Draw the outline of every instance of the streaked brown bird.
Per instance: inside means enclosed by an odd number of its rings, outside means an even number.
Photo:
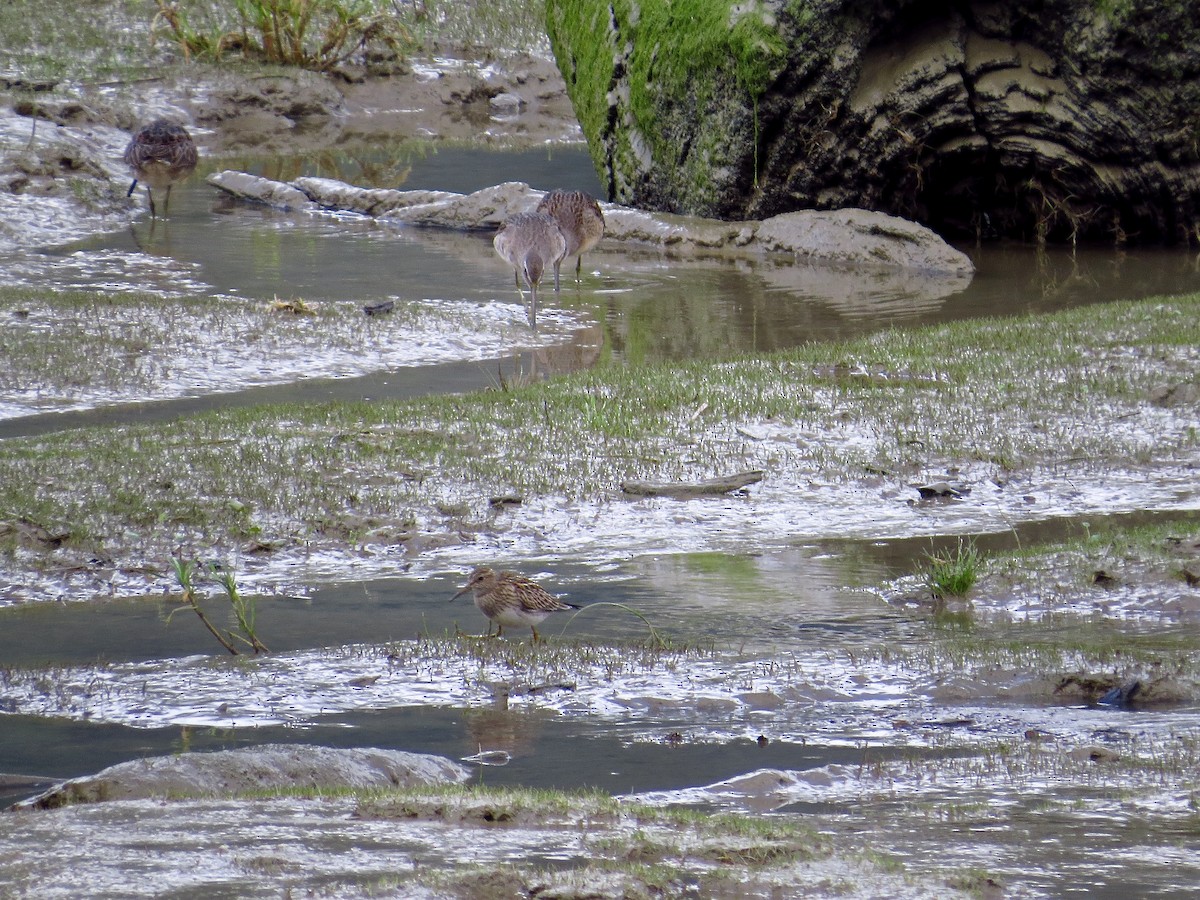
[[[451,598],[451,602],[467,592],[473,592],[475,605],[490,620],[498,624],[497,637],[501,634],[504,626],[518,627],[527,626],[531,628],[534,643],[540,639],[535,626],[554,612],[581,608],[576,605],[564,602],[550,594],[534,581],[511,571],[495,572],[491,567],[478,567],[472,572],[466,585]]]
[[[582,254],[591,249],[601,240],[605,231],[605,220],[597,200],[586,192],[555,190],[545,195],[537,207],[537,211],[552,216],[567,241],[567,248],[564,258],[573,255],[577,256],[576,281],[580,280]],[[559,289],[559,265],[555,265],[555,289]]]
[[[164,214],[168,211],[171,185],[189,176],[195,169],[198,158],[196,146],[188,132],[181,126],[160,118],[145,126],[135,133],[125,151],[124,161],[132,170],[134,179],[126,196],[131,196],[140,180],[146,184],[152,218],[157,216],[153,190],[165,190]]]
[[[529,311],[530,326],[536,329],[536,317],[538,301],[538,286],[547,265],[553,266],[556,273],[567,248],[567,241],[553,218],[537,211],[515,214],[503,223],[493,239],[493,245],[497,254],[514,268],[514,275],[517,287],[522,296],[520,280],[523,275],[531,291],[532,299]]]

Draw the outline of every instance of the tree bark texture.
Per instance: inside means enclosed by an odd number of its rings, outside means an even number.
[[[1000,236],[1039,241],[1200,243],[1200,4],[1193,2],[1134,3],[1130,0],[1056,0],[1004,2],[854,2],[843,0],[547,0],[547,30],[609,200],[649,209],[731,219],[761,218],[798,209],[860,207],[919,221],[951,239]]]

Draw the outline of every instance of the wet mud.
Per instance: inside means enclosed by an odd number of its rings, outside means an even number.
[[[180,602],[164,558],[143,569],[94,558],[44,560],[9,578],[0,628],[0,771],[14,773],[7,798],[131,759],[279,743],[431,752],[468,768],[474,783],[573,789],[591,787],[652,806],[789,818],[814,827],[837,851],[775,856],[765,837],[711,851],[681,852],[652,828],[610,834],[616,860],[676,865],[664,880],[587,868],[601,852],[542,810],[510,822],[367,811],[345,797],[132,802],[6,814],[0,821],[0,880],[48,896],[129,896],[165,886],[223,897],[301,889],[355,897],[421,886],[437,897],[564,887],[563,872],[583,871],[581,890],[800,896],[1055,896],[1076,888],[1095,896],[1189,895],[1200,882],[1200,858],[1190,848],[1200,727],[1192,629],[1200,604],[1184,572],[1197,572],[1195,460],[1176,465],[1064,479],[1058,466],[999,484],[985,464],[937,474],[970,492],[931,498],[870,478],[857,485],[768,483],[748,497],[684,501],[654,498],[601,506],[535,499],[496,511],[497,525],[400,553],[394,544],[338,541],[237,558],[239,583],[258,598],[258,625],[273,651],[257,657],[226,657]],[[1159,257],[1133,278],[1134,261],[1052,264],[1033,281],[1034,253],[983,260],[971,288],[922,306],[886,290],[848,292],[797,265],[703,264],[686,273],[659,253],[599,247],[595,271],[532,339],[509,277],[484,241],[436,234],[407,236],[355,221],[221,207],[191,185],[172,220],[118,250],[88,243],[139,216],[135,206],[49,216],[11,195],[31,229],[8,240],[10,285],[29,286],[55,273],[63,290],[89,292],[76,342],[99,334],[112,347],[136,332],[151,348],[141,370],[70,388],[4,389],[2,434],[11,439],[263,403],[347,400],[497,386],[501,359],[551,372],[582,369],[611,354],[625,363],[764,349],[824,336],[988,314],[1020,288],[1019,308],[1048,309],[1137,292],[1138,297],[1197,288],[1185,259],[1169,284]],[[297,155],[373,141],[402,127],[434,140],[503,144],[578,139],[560,84],[545,60],[517,59],[493,79],[481,63],[415,64],[406,82],[371,79],[334,91],[220,80],[194,90],[157,86],[141,106],[192,115],[205,152]],[[472,606],[447,603],[468,568],[486,558],[523,571],[583,608],[535,648],[524,640],[479,640],[487,622]],[[995,553],[1096,534],[1097,543],[985,572],[966,603],[937,604],[922,577],[927,555],[967,534]],[[242,243],[298,240],[285,265],[268,274],[188,257],[189,223],[210,222]],[[81,113],[62,107],[45,120],[96,140],[100,159],[119,146],[131,112]],[[702,307],[716,311],[642,349],[628,323],[660,306],[681,322]],[[30,330],[63,333],[71,319],[61,305],[10,300],[3,309]],[[330,282],[292,274],[322,240],[330,260],[367,246]],[[359,270],[390,265],[424,281],[409,288],[344,287]],[[4,538],[35,549],[61,539],[55,524],[11,522]],[[1153,549],[1124,550],[1118,535],[1147,521],[1171,526]],[[143,299],[105,305],[99,274],[129,263],[128,274],[111,278]],[[525,113],[507,118],[479,81],[530,97]],[[794,437],[767,423],[739,440],[778,451]],[[279,284],[312,306],[313,315],[271,309]],[[145,548],[147,534],[113,535],[114,557]],[[398,311],[368,318],[361,306],[389,299]],[[1188,415],[1188,397],[1162,397],[1171,415]],[[737,317],[748,286],[763,303]],[[799,312],[785,323],[768,318],[780,303]],[[420,880],[439,865],[453,871],[451,881]],[[256,359],[237,351],[262,334]],[[126,177],[101,167],[96,181]]]

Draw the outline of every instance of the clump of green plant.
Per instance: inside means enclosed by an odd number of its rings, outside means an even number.
[[[173,557],[172,564],[176,578],[182,590],[185,604],[168,615],[168,619],[181,609],[192,609],[207,629],[227,651],[234,655],[240,655],[239,643],[248,647],[256,654],[269,651],[267,647],[258,637],[256,631],[256,606],[254,598],[241,595],[232,572],[224,571],[217,573],[215,581],[220,584],[230,602],[237,626],[237,631],[216,628],[199,604],[199,594],[195,585],[196,563]]]
[[[258,56],[265,62],[327,72],[374,45],[402,54],[414,45],[413,37],[394,14],[378,12],[372,0],[231,0],[240,29],[223,32],[217,27],[206,32],[195,27],[178,3],[156,0],[158,7],[154,22],[165,24],[185,54],[217,58],[227,50],[238,48],[246,55]]]
[[[926,575],[927,583],[934,598],[939,600],[965,596],[976,583],[981,563],[981,555],[972,540],[963,541],[960,537],[957,547],[953,550],[927,554],[928,567]]]

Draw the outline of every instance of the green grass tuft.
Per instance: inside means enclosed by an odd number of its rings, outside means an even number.
[[[981,563],[981,556],[973,541],[959,539],[956,550],[927,554],[928,569],[927,574],[927,583],[934,597],[938,599],[965,597],[978,580]]]

